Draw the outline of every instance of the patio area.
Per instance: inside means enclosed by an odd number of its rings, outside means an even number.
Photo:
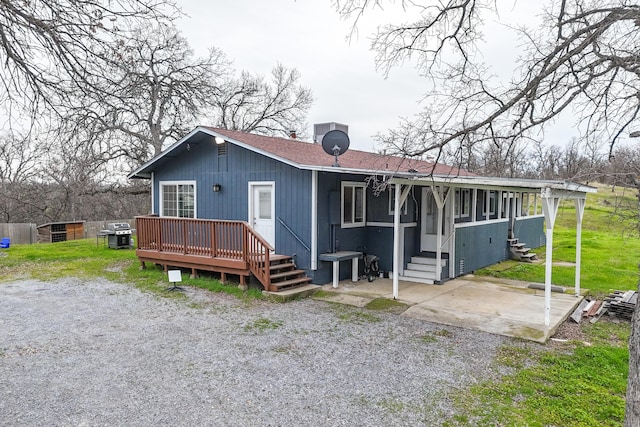
[[[545,303],[543,290],[528,289],[529,283],[516,281],[469,275],[445,282],[442,286],[399,281],[398,301],[405,303],[408,307],[401,315],[436,323],[444,324],[530,340],[542,343],[546,342],[575,309],[583,298],[569,293],[552,292],[550,320],[550,325],[545,327],[544,320]],[[321,293],[313,298],[331,302],[363,307],[373,300],[379,298],[392,299],[392,280],[380,278],[370,283],[365,280],[354,282],[349,280],[341,281],[338,288],[333,288],[331,284],[324,285]]]

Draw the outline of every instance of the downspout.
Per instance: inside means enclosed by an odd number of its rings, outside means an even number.
[[[154,214],[158,214],[158,216],[160,216],[159,212],[156,212],[155,207],[155,172],[151,172],[151,213]]]

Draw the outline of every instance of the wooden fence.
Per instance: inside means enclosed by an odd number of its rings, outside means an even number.
[[[37,229],[37,224],[33,223],[0,223],[0,238],[9,237],[11,241],[11,244],[32,244],[38,242]],[[91,221],[86,221],[84,224],[84,228],[85,238],[94,238],[99,231],[106,228],[108,223],[125,222],[129,223],[131,227],[135,227],[135,219],[123,219],[121,220]]]

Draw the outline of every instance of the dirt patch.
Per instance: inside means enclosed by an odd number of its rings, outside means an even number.
[[[557,340],[580,341],[585,341],[588,337],[582,332],[581,325],[574,322],[570,320],[568,320],[561,324],[558,328],[556,332],[552,338],[554,338]]]

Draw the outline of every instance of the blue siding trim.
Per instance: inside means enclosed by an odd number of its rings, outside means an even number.
[[[537,217],[522,217],[516,218],[514,229],[514,235],[518,238],[520,242],[526,243],[528,248],[536,248],[546,245],[546,239],[544,221],[545,221],[543,216]]]
[[[507,237],[508,239],[508,220],[498,222],[491,222],[487,224],[477,223],[479,225],[456,228],[455,235],[455,266],[454,264],[455,277],[472,272],[476,270],[499,262],[508,259],[509,255]]]
[[[361,175],[318,172],[318,253],[324,253],[336,250],[360,250],[365,246],[370,254],[374,254],[380,257],[380,268],[385,271],[392,270],[393,226],[368,226],[342,229],[339,224],[331,224],[332,212],[340,212],[341,181],[364,182],[367,176]],[[376,196],[367,186],[367,208],[366,219],[367,223],[376,222],[393,224],[393,215],[389,215],[389,191],[385,191]],[[332,263],[319,261],[317,270],[308,274],[313,277],[313,282],[321,284],[332,282]],[[407,199],[407,214],[401,214],[401,223],[410,223],[417,222],[418,212],[414,186]],[[405,257],[409,257],[415,253],[416,240],[420,238],[416,227],[406,227],[405,232]],[[340,280],[348,280],[351,276],[351,263],[342,262],[340,268]],[[404,263],[408,262],[407,258]]]

